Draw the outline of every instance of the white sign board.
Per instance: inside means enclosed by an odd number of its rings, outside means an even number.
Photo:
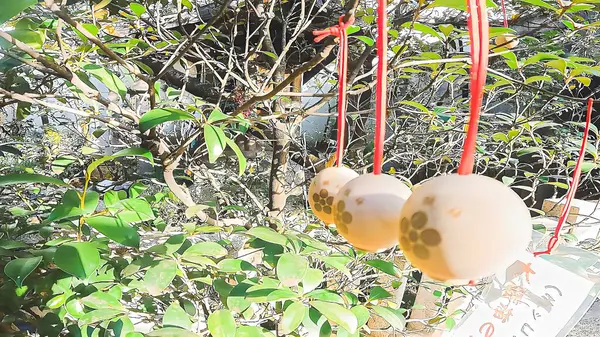
[[[586,278],[573,273],[539,257],[535,257],[530,253],[523,253],[522,257],[502,273],[497,274],[482,301],[451,331],[444,334],[445,337],[548,337],[557,336],[580,308],[584,302],[588,301],[595,283]]]

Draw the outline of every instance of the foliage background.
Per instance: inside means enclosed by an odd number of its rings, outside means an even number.
[[[35,332],[42,336],[149,336],[392,335],[433,328],[452,328],[463,312],[447,310],[448,300],[465,292],[458,286],[431,289],[439,300],[427,319],[405,319],[421,306],[413,300],[417,287],[430,288],[395,249],[377,255],[353,250],[332,227],[322,226],[308,210],[306,199],[307,182],[326,165],[335,147],[336,42],[330,38],[316,45],[310,32],[336,24],[339,16],[353,14],[358,19],[350,29],[350,94],[347,164],[361,173],[371,170],[375,49],[375,1],[283,0],[243,2],[159,1],[3,1],[0,16],[0,171],[0,299],[0,332],[10,337]],[[545,198],[564,195],[581,138],[583,102],[598,92],[600,69],[597,62],[598,9],[595,0],[550,2],[529,0],[507,2],[510,28],[503,28],[499,5],[489,1],[492,37],[509,32],[521,37],[516,49],[493,45],[477,157],[477,172],[500,179],[521,195],[536,216]],[[390,67],[385,171],[411,185],[456,169],[468,111],[468,50],[464,2],[451,0],[389,2]],[[578,198],[597,199],[598,128],[593,126]],[[595,251],[599,242],[593,238],[580,244]],[[562,239],[577,242],[575,236],[566,233]]]

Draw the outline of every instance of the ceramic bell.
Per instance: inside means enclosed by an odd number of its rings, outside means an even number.
[[[475,174],[463,175],[452,174],[431,179],[414,191],[402,208],[400,224],[400,247],[411,264],[433,279],[444,281],[455,279],[474,280],[489,276],[513,263],[528,246],[532,235],[532,223],[529,210],[519,196],[507,186],[494,179]]]
[[[369,252],[379,252],[390,248],[398,244],[399,224],[400,217],[398,212],[411,194],[411,189],[399,180],[389,175],[381,174],[377,175],[371,174],[366,174],[350,181],[340,190],[334,200],[334,221],[340,234],[356,248]]]

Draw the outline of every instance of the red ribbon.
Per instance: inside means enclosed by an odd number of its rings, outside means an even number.
[[[376,93],[376,122],[374,146],[373,174],[380,174],[382,170],[386,120],[387,94],[386,88],[387,78],[387,48],[388,44],[387,33],[387,19],[386,0],[378,0],[377,19],[378,34],[377,41],[377,53],[378,59]]]
[[[470,73],[471,91],[470,112],[470,116],[467,133],[463,147],[463,151],[460,164],[458,170],[458,174],[465,175],[472,173],[474,164],[474,155],[476,148],[476,142],[480,112],[487,73],[489,44],[489,25],[485,0],[467,0],[468,12],[468,25],[470,41],[470,51],[472,63]]]
[[[344,23],[344,16],[339,17],[339,24],[324,30],[319,30],[313,31],[313,35],[315,35],[314,41],[319,42],[329,36],[335,36],[339,38],[340,47],[338,54],[338,102],[337,106],[338,110],[338,116],[337,121],[338,127],[337,140],[336,163],[338,167],[342,166],[343,153],[345,146],[344,142],[345,138],[347,97],[346,93],[347,87],[347,74],[348,44],[347,28],[354,23],[354,17],[350,16],[347,22]]]
[[[573,173],[572,180],[566,195],[566,201],[564,206],[561,211],[559,219],[553,235],[549,240],[546,251],[535,252],[533,256],[537,256],[546,254],[550,254],[558,242],[559,234],[569,214],[571,204],[580,181],[581,172],[581,168],[585,155],[585,148],[587,144],[587,138],[588,138],[592,112],[593,108],[593,99],[589,97],[588,101],[586,117],[586,122],[582,141],[578,159]]]
[[[505,0],[501,0],[501,6],[503,14],[504,26],[504,28],[508,28],[508,23],[507,14],[505,6]]]

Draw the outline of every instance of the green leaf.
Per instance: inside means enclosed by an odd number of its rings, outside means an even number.
[[[370,317],[370,314],[368,309],[367,309],[363,306],[358,305],[351,308],[350,310],[354,313],[357,318],[358,325],[358,329],[365,325],[368,321]]]
[[[250,229],[247,233],[248,235],[256,237],[264,241],[271,243],[277,244],[283,246],[285,246],[288,240],[284,235],[278,233],[272,229],[264,226],[256,227]]]
[[[243,153],[239,147],[235,142],[235,141],[229,138],[226,138],[226,142],[229,147],[233,150],[236,155],[238,159],[239,167],[239,176],[243,175],[247,165],[247,161],[246,158]]]
[[[340,271],[346,275],[347,277],[351,277],[351,275],[350,271],[346,266],[351,260],[349,257],[336,255],[332,255],[328,256],[314,256],[317,258],[321,260],[331,267],[332,267]]]
[[[424,24],[417,22],[407,22],[402,25],[402,27],[406,28],[410,28],[411,24],[413,27],[413,29],[427,35],[430,35],[439,39],[442,40],[443,38],[439,33],[432,28]]]
[[[53,162],[52,160],[51,168],[54,173],[57,174],[63,173],[66,168],[71,164],[76,161],[77,161],[77,158],[69,155],[65,155],[67,156],[63,156],[57,157]]]
[[[512,52],[506,52],[500,55],[506,59],[506,61],[507,65],[512,69],[517,69],[518,67],[518,60],[516,54]]]
[[[220,121],[225,120],[230,118],[231,117],[223,113],[220,109],[217,108],[213,110],[209,116],[207,121],[210,123],[214,123]]]
[[[349,310],[338,304],[326,302],[316,301],[309,303],[329,320],[337,324],[342,327],[347,331],[351,333],[355,333],[358,327],[357,319],[353,312]]]
[[[305,295],[308,297],[312,299],[327,302],[337,303],[341,304],[345,304],[345,302],[343,298],[337,293],[331,290],[323,289],[317,289]]]
[[[540,81],[548,81],[552,82],[553,81],[552,77],[545,75],[539,75],[537,76],[532,76],[526,79],[525,82],[527,84]]]
[[[132,199],[133,198],[138,198],[144,191],[148,189],[148,185],[147,187],[145,184],[138,182],[136,182],[129,187],[129,193]]]
[[[171,328],[164,328],[153,331],[145,335],[148,337],[198,337],[200,336],[190,331],[179,328],[175,328],[169,327]],[[130,337],[129,335],[125,337]]]
[[[195,120],[195,117],[191,114],[182,110],[171,108],[159,108],[151,110],[146,113],[140,118],[139,127],[140,131],[143,133],[155,127],[160,124],[171,121],[184,120]]]
[[[537,54],[529,58],[525,61],[523,65],[526,66],[530,64],[533,64],[541,61],[548,60],[555,60],[560,59],[560,57],[556,55],[547,53],[537,53]]]
[[[119,310],[109,309],[99,309],[87,313],[82,316],[77,322],[79,326],[83,326],[92,324],[108,320],[113,318],[122,313],[123,312]]]
[[[117,320],[113,321],[109,324],[108,328],[113,330],[114,337],[127,337],[128,335],[136,333],[135,328],[133,323],[129,317],[121,317]],[[143,337],[143,335],[139,336]]]
[[[264,54],[270,57],[275,60],[279,59],[277,58],[279,57],[275,54],[271,52],[266,51],[262,51]]]
[[[432,7],[445,7],[457,9],[462,11],[466,11],[467,9],[466,2],[461,0],[434,0],[434,2],[429,6]],[[491,0],[487,0],[486,3],[487,3],[487,7],[491,8],[495,8],[497,7],[493,1]]]
[[[300,296],[296,293],[288,289],[278,289],[269,293],[266,299],[267,302],[280,301],[295,299],[299,297]]]
[[[76,190],[67,190],[63,196],[61,204],[57,205],[54,210],[50,213],[45,221],[47,223],[54,221],[86,215],[93,213],[97,208],[99,201],[99,194],[94,191],[89,191],[86,194],[84,204],[84,209],[80,209],[81,203],[81,196]]]
[[[61,180],[55,178],[42,175],[38,174],[9,174],[7,175],[0,176],[0,186],[5,186],[17,184],[28,183],[40,183],[51,184],[61,186],[69,186]]]
[[[58,247],[54,257],[54,261],[57,266],[64,271],[81,279],[85,279],[92,275],[100,265],[100,257],[96,246],[90,243],[84,242],[75,242],[73,243],[66,243]]]
[[[13,38],[29,46],[34,49],[41,49],[43,45],[46,38],[45,34],[41,31],[34,31],[27,29],[19,29],[8,32]],[[0,48],[5,49],[9,49],[13,46],[11,43],[3,38],[0,38]]]
[[[178,269],[176,261],[170,260],[162,260],[157,264],[151,267],[146,271],[144,278],[144,285],[148,291],[152,296],[157,296],[161,294],[171,283],[175,277]]]
[[[307,293],[315,289],[323,282],[323,278],[324,274],[321,270],[312,268],[308,268],[304,277],[302,281],[303,293]]]
[[[247,294],[247,290],[253,286],[248,283],[242,282],[233,287],[229,293],[227,297],[226,304],[227,302],[227,308],[234,312],[241,313],[250,307],[251,303],[250,301],[246,299]]]
[[[15,282],[18,287],[20,287],[23,285],[23,281],[35,270],[42,260],[44,258],[40,256],[39,257],[25,258],[19,258],[12,260],[6,264],[4,269],[4,273]]]
[[[53,297],[46,303],[46,307],[49,309],[56,309],[60,307],[65,303],[67,298],[67,294],[63,293]]]
[[[140,238],[136,228],[117,218],[105,216],[96,216],[94,217],[86,218],[86,223],[110,239],[122,245],[130,247],[139,248]]]
[[[574,79],[581,83],[583,85],[587,87],[588,86],[591,84],[591,78],[585,77],[575,77]]]
[[[598,166],[596,163],[588,161],[584,161],[581,165],[581,171],[582,173],[586,173],[598,167]],[[576,162],[574,161],[568,161],[567,163],[567,167],[574,167],[576,166]]]
[[[189,316],[185,311],[177,302],[173,302],[167,309],[163,317],[162,323],[163,327],[179,327],[185,329],[190,330],[192,326],[192,322],[190,321]]]
[[[559,59],[557,60],[553,60],[546,63],[546,65],[557,70],[562,74],[566,74],[567,62],[563,59]]]
[[[525,148],[518,151],[517,150],[516,156],[521,156],[533,153],[537,153],[538,152],[543,151],[543,149],[539,147],[532,147],[528,148]]]
[[[130,3],[130,8],[134,14],[140,17],[147,11],[145,7],[143,5],[136,3]]]
[[[356,25],[349,25],[347,28],[347,35],[350,35],[357,32],[361,30],[360,26]]]
[[[297,329],[303,320],[306,313],[307,307],[305,307],[303,303],[299,302],[294,302],[286,308],[280,321],[280,327],[279,332],[285,335],[289,334]]]
[[[229,273],[235,273],[245,271],[253,271],[257,269],[253,265],[246,261],[238,259],[224,259],[217,264],[218,269],[222,272]]]
[[[156,218],[149,203],[144,199],[126,199],[118,203],[111,206],[111,210],[122,209],[116,213],[116,217],[123,221],[127,223],[136,223],[151,220]]]
[[[214,163],[224,151],[228,137],[224,134],[223,130],[210,124],[204,124],[204,131],[205,143],[207,147],[209,156],[209,162]]]
[[[102,293],[104,292],[97,291],[81,299],[81,303],[90,308],[95,309],[112,309],[121,311],[125,311],[124,306],[120,303],[118,299],[107,293]]]
[[[110,90],[118,94],[124,99],[127,94],[127,88],[120,78],[111,71],[99,65],[90,63],[83,63],[82,68],[86,70],[90,74],[96,78],[100,81]]]
[[[371,38],[366,36],[354,36],[354,37],[363,42],[369,46],[373,46],[375,42],[374,39]]]
[[[65,308],[69,314],[70,315],[74,318],[78,319],[84,316],[85,314],[85,308],[83,304],[80,299],[76,298],[75,298],[71,300],[65,305]]]
[[[388,291],[383,288],[379,286],[376,286],[371,289],[369,297],[369,301],[372,301],[391,297],[393,296]]]
[[[4,24],[7,21],[17,15],[21,12],[27,8],[33,6],[39,2],[36,0],[2,0],[2,11],[0,11],[0,25]]]
[[[405,325],[406,321],[403,315],[403,311],[399,309],[394,309],[387,307],[378,306],[374,306],[373,309],[377,314],[384,319],[389,323],[396,329],[400,331],[404,330]]]
[[[546,8],[555,11],[556,9],[556,8],[549,4],[541,0],[520,0],[523,2],[531,4],[535,6]]]
[[[277,276],[284,286],[292,287],[297,285],[301,282],[305,275],[308,269],[308,260],[304,257],[296,254],[286,253],[281,256],[278,261],[276,269],[277,271]]]
[[[448,330],[452,330],[456,324],[456,322],[454,318],[451,317],[447,317],[445,323],[447,331]]]
[[[186,259],[186,257],[194,255],[208,256],[215,257],[222,257],[227,255],[228,253],[227,249],[215,242],[200,242],[191,246],[183,253],[182,258]]]
[[[161,254],[166,254],[171,255],[178,251],[182,246],[185,241],[185,235],[181,234],[177,234],[168,238],[166,242],[162,244],[156,245],[147,250],[150,252],[155,252]]]
[[[402,104],[411,106],[416,108],[426,113],[430,113],[430,111],[425,106],[420,103],[413,101],[400,101],[399,104]]]
[[[242,326],[237,329],[235,337],[263,337],[264,335],[262,331],[259,327],[253,326]]]
[[[393,263],[387,261],[376,259],[374,260],[370,260],[366,262],[366,264],[389,275],[394,276],[398,276],[398,273]]]
[[[130,148],[119,151],[113,155],[105,156],[92,162],[88,167],[86,171],[87,176],[91,176],[91,173],[99,166],[105,162],[121,157],[130,156],[139,156],[144,157],[149,160],[152,164],[154,163],[152,155],[147,149],[143,148]]]
[[[451,34],[454,29],[454,26],[451,24],[440,24],[438,27],[439,30],[447,37]]]
[[[232,314],[229,310],[219,310],[212,313],[208,318],[207,322],[208,328],[213,337],[235,337],[236,333],[236,323]]]

